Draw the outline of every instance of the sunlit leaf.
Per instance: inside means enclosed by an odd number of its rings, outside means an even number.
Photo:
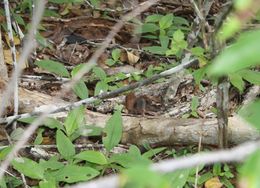
[[[43,179],[44,177],[44,170],[39,164],[32,160],[27,158],[15,158],[12,162],[12,164],[14,168],[15,169],[26,176],[27,176],[33,179]]]
[[[72,158],[75,154],[75,150],[74,146],[68,137],[66,137],[64,133],[62,131],[58,130],[57,129],[56,136],[56,140],[57,148],[59,152],[62,156],[64,158],[68,160],[68,159]]]
[[[102,138],[103,144],[104,144],[107,151],[109,151],[119,143],[121,139],[123,127],[122,126],[122,120],[121,113],[120,111],[116,111],[108,121],[107,120],[106,126],[104,129],[105,137]]]
[[[64,77],[70,77],[70,75],[68,71],[63,64],[60,63],[56,61],[48,60],[39,60],[41,61],[36,61],[35,64],[41,68],[46,70],[50,72],[58,75]]]

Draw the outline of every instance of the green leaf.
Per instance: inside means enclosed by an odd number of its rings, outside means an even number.
[[[162,47],[166,49],[168,48],[169,42],[169,37],[167,36],[160,36],[159,39]]]
[[[6,181],[5,182],[5,177],[2,177],[0,180],[0,187],[3,188],[7,188]]]
[[[56,184],[55,180],[42,180],[44,181],[40,181],[39,184],[39,188],[56,188],[57,187]]]
[[[104,129],[104,134],[105,132],[106,136],[102,138],[103,143],[107,151],[109,151],[119,143],[121,139],[122,135],[122,128],[123,130],[122,124],[122,120],[121,113],[120,111],[116,111],[108,121],[107,120],[106,126]]]
[[[101,80],[103,81],[106,80],[107,77],[105,72],[102,68],[98,67],[94,67],[93,70],[94,74]]]
[[[226,74],[233,73],[245,68],[256,65],[260,65],[260,52],[259,54],[260,48],[260,30],[255,30],[257,31],[251,31],[244,33],[246,34],[241,35],[237,42],[231,46],[223,50],[223,52],[218,56],[216,58],[212,64],[213,65],[209,67],[209,74],[211,75],[220,76]]]
[[[159,20],[164,16],[160,14],[153,14],[151,15],[150,15],[145,18],[145,22],[159,22]]]
[[[7,147],[0,150],[0,161],[6,159],[7,155],[11,152],[9,151],[12,151],[12,147],[10,146]]]
[[[114,49],[112,52],[112,57],[114,61],[118,61],[120,57],[121,51],[120,49]]]
[[[102,153],[98,151],[84,151],[82,152],[81,152],[74,157],[75,158],[80,159],[93,163],[101,165],[104,165],[108,163],[106,158],[103,153]]]
[[[169,174],[170,175],[170,179],[172,183],[171,182],[171,187],[177,187],[175,188],[179,187],[181,188],[182,186],[183,188],[186,183],[187,182],[190,171],[189,169],[184,169],[186,170],[178,170],[174,172]]]
[[[26,176],[27,176],[33,179],[43,179],[44,177],[44,170],[39,164],[32,160],[27,158],[15,158],[12,162],[13,168],[15,169]]]
[[[34,141],[34,145],[38,145],[42,143],[43,139],[42,132],[43,134],[44,130],[43,128],[39,128],[37,131],[37,135]]]
[[[213,166],[213,172],[214,176],[219,176],[221,173],[221,164],[219,163],[215,163]]]
[[[10,136],[11,139],[15,141],[21,140],[20,139],[24,132],[24,129],[23,129],[19,127],[19,128],[13,130]]]
[[[74,146],[68,137],[66,137],[64,133],[62,131],[58,130],[57,129],[56,136],[56,140],[57,148],[59,152],[62,156],[63,158],[67,160],[72,158],[75,154],[75,150]]]
[[[57,120],[53,118],[48,117],[44,120],[43,124],[45,124],[43,125],[51,129],[55,129],[55,128],[63,130],[64,129],[62,123]]]
[[[96,170],[90,167],[86,167],[74,165],[68,165],[63,168],[54,173],[53,172],[53,177],[55,177],[56,181],[60,181],[68,183],[73,183],[82,181],[86,181],[91,179],[99,175],[99,171]]]
[[[159,23],[160,29],[164,30],[165,29],[169,28],[172,24],[173,18],[173,14],[168,14],[164,16],[160,19]]]
[[[154,33],[154,32],[159,30],[159,29],[158,25],[151,23],[147,23],[143,24],[144,25],[138,27],[135,32],[135,33],[139,34],[140,33]]]
[[[241,92],[244,90],[245,84],[241,76],[242,75],[240,75],[237,73],[232,73],[234,74],[229,74],[229,78],[232,85],[234,86]]]
[[[117,62],[112,59],[108,59],[107,58],[106,63],[108,66],[112,66],[117,63]]]
[[[81,79],[74,85],[73,89],[74,93],[79,97],[81,98],[79,99],[84,99],[88,98],[88,89],[86,85],[82,79]]]
[[[209,172],[204,173],[203,175],[199,176],[198,180],[198,184],[201,185],[210,179],[214,177],[213,173]]]
[[[35,64],[41,68],[46,70],[50,72],[58,75],[64,77],[70,77],[70,75],[68,71],[63,64],[60,63],[55,61],[49,60],[39,60],[41,61],[36,61]]]
[[[166,149],[168,148],[164,147],[158,147],[160,148],[151,149],[143,154],[142,156],[147,157],[145,158],[150,158],[165,150]]]
[[[245,162],[240,171],[240,176],[241,174],[242,181],[246,183],[247,187],[252,188],[259,188],[260,186],[260,181],[259,177],[260,171],[260,152],[259,150],[257,151],[248,157],[248,158]]]
[[[82,105],[78,107],[69,112],[69,113],[64,123],[64,124],[66,131],[67,135],[69,136],[73,133],[80,127],[84,124],[85,116],[85,107]]]
[[[259,130],[260,130],[260,123],[259,125],[260,119],[260,115],[259,117],[260,111],[260,101],[259,99],[245,106],[239,111],[239,115],[243,117],[243,118],[254,126]]]
[[[241,70],[243,71],[239,71],[239,73],[243,78],[244,79],[249,82],[256,85],[260,85],[260,72],[251,70]]]
[[[178,16],[174,16],[173,19],[173,21],[174,25],[181,26],[182,25],[189,26],[189,21],[186,19],[182,17]]]
[[[196,56],[199,57],[203,56],[204,55],[204,51],[205,51],[203,48],[199,47],[195,47],[191,49],[191,53]]]
[[[173,36],[173,40],[177,42],[180,42],[184,40],[184,33],[180,30],[178,30],[174,32]]]
[[[96,85],[94,93],[95,96],[107,91],[108,91],[108,89],[109,87],[107,83],[103,81],[99,81]]]
[[[154,54],[163,55],[165,54],[168,49],[168,48],[163,47],[159,46],[152,46],[148,47],[143,47],[143,51],[144,50],[148,51]]]
[[[124,187],[143,188],[166,188],[171,187],[169,183],[166,178],[157,172],[155,172],[148,168],[148,166],[144,165],[140,165],[136,166],[136,164],[134,167],[127,169],[123,175],[127,178],[126,186]]]
[[[55,157],[51,157],[48,161],[46,161],[42,159],[40,159],[39,163],[44,169],[45,170],[57,170],[65,166],[64,165],[63,163],[58,161],[58,157],[57,156],[53,156]]]
[[[129,150],[128,153],[114,154],[109,160],[110,163],[116,163],[126,168],[128,168],[132,167],[136,165],[147,165],[151,163],[151,159],[150,161],[146,156],[142,156],[140,151],[139,148],[133,145],[131,145]]]

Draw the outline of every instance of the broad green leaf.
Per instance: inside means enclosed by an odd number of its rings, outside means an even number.
[[[257,31],[251,31],[244,33],[246,34],[241,35],[237,42],[224,50],[223,51],[220,55],[216,57],[212,64],[213,65],[209,67],[209,73],[210,75],[219,76],[226,74],[233,73],[245,68],[256,65],[260,65],[260,52],[259,54],[260,48],[260,30],[255,30]]]
[[[150,15],[145,18],[145,22],[159,22],[159,20],[164,16],[160,14],[153,14],[151,15]]]
[[[36,61],[35,64],[41,68],[46,70],[50,72],[58,75],[64,77],[70,77],[70,75],[68,71],[63,64],[60,63],[55,61],[49,60],[39,60],[41,61]]]
[[[74,93],[79,97],[81,98],[79,99],[84,99],[88,98],[88,89],[86,85],[82,79],[81,79],[74,85],[73,89]]]
[[[122,128],[123,130],[122,124],[122,120],[121,113],[120,111],[116,111],[109,120],[108,120],[104,129],[104,132],[106,136],[102,138],[103,143],[107,151],[109,151],[119,143],[121,139],[122,135]]]
[[[245,84],[241,76],[242,75],[240,75],[237,73],[232,73],[234,74],[229,74],[229,78],[232,85],[234,86],[241,92],[244,90]]]
[[[199,85],[200,85],[201,80],[203,79],[206,73],[206,69],[207,71],[206,67],[201,67],[203,68],[198,69],[193,72],[193,76],[196,84]]]
[[[109,88],[107,83],[103,81],[99,81],[96,85],[94,93],[95,96],[107,91],[108,91],[108,87]]]
[[[10,146],[7,147],[0,150],[0,161],[6,159],[7,155],[9,154],[12,149],[12,147]]]
[[[83,79],[81,79],[74,85],[73,90],[76,95],[82,99],[84,99],[88,98],[88,89],[85,84]],[[84,66],[84,64],[80,64],[73,68],[73,70],[71,72],[72,78],[76,76],[76,75]]]
[[[3,188],[7,188],[6,181],[5,182],[5,177],[2,177],[0,180],[0,187]]]
[[[112,59],[107,59],[106,62],[107,65],[112,66],[117,63],[117,62]]]
[[[42,180],[44,181],[40,181],[39,184],[39,188],[57,188],[55,180]]]
[[[249,104],[245,106],[239,111],[239,115],[241,116],[251,124],[257,128],[259,131],[260,129],[260,123],[259,125],[260,119],[260,101],[259,99],[255,101],[254,101]]]
[[[143,24],[144,25],[138,27],[135,32],[136,33],[154,33],[154,32],[159,30],[159,29],[158,25],[151,23],[147,23]]]
[[[172,173],[170,173],[170,179],[172,183],[171,182],[171,187],[175,187],[177,188],[177,187],[181,188],[184,187],[185,183],[186,184],[190,171],[189,169],[184,169],[186,170],[179,170]]]
[[[195,47],[191,49],[191,53],[194,55],[199,57],[204,55],[204,49],[200,47]]]
[[[101,80],[104,81],[107,77],[105,72],[102,68],[98,67],[94,67],[93,70],[94,74]]]
[[[120,49],[114,49],[112,52],[112,57],[114,61],[118,61],[120,57],[121,51]]]
[[[81,107],[78,107],[69,112],[69,113],[64,123],[64,124],[66,131],[67,135],[70,136],[76,130],[84,124],[85,116],[85,110],[84,106],[79,106]]]
[[[18,129],[14,129],[10,135],[10,138],[15,141],[21,140],[20,139],[24,132],[24,131],[25,130],[20,127],[16,128]]]
[[[166,188],[170,187],[169,181],[161,174],[160,174],[149,169],[149,167],[145,165],[136,165],[134,166],[126,170],[125,169],[124,177],[128,178],[127,179],[126,186],[124,187],[146,188],[150,187],[153,188]]]
[[[129,151],[126,153],[116,154],[112,155],[112,156],[109,160],[110,163],[115,163],[120,165],[126,168],[128,168],[132,167],[136,165],[147,165],[151,163],[151,161],[146,157],[141,155],[141,153],[137,146],[131,145]]]
[[[56,142],[57,148],[59,152],[62,156],[64,158],[67,160],[72,158],[75,154],[75,150],[74,146],[68,137],[66,137],[64,133],[62,131],[58,130],[57,129],[56,136]]]
[[[167,36],[160,36],[159,38],[161,46],[166,49],[168,48],[169,42],[169,37]]]
[[[81,152],[74,157],[75,158],[84,160],[89,162],[94,163],[101,165],[104,165],[108,163],[106,158],[103,153],[102,153],[98,151],[85,151]]]
[[[56,170],[61,168],[65,166],[64,165],[63,163],[58,161],[58,157],[56,155],[55,157],[51,157],[48,161],[46,161],[42,159],[40,159],[39,163],[44,169],[45,170],[49,169],[52,170]]]
[[[168,48],[163,47],[159,46],[152,46],[148,47],[143,47],[143,49],[150,52],[154,54],[164,55],[168,49]]]
[[[72,78],[76,76],[76,75],[84,66],[84,64],[79,64],[73,68],[71,72],[71,74]]]
[[[34,145],[40,145],[42,143],[43,139],[42,132],[43,134],[44,130],[43,128],[39,128],[37,131],[37,135],[34,141]]]
[[[247,69],[248,70],[243,70],[239,71],[239,73],[243,78],[244,79],[249,82],[256,85],[260,85],[260,72]]]
[[[173,18],[173,14],[168,14],[164,16],[160,19],[159,23],[160,29],[164,30],[165,29],[169,28],[172,24]]]
[[[174,32],[173,36],[173,40],[177,42],[180,42],[184,40],[184,33],[180,30],[178,30]]]
[[[160,148],[151,149],[143,154],[142,156],[147,157],[145,158],[150,158],[165,150],[166,149],[168,148],[164,147],[158,147]]]
[[[241,174],[240,180],[241,178],[243,182],[245,182],[248,188],[259,188],[260,186],[260,180],[259,176],[260,172],[260,152],[259,150],[252,154],[251,154],[245,162],[240,170],[240,176]]]
[[[73,183],[82,181],[86,181],[91,179],[99,175],[99,171],[95,170],[95,169],[90,167],[86,167],[74,165],[68,165],[53,173],[54,178],[55,176],[56,181],[66,182],[69,183]]]
[[[173,22],[174,24],[172,25],[176,25],[180,28],[181,25],[189,26],[189,24],[188,20],[182,17],[176,16],[173,17]]]
[[[215,163],[213,166],[213,172],[214,176],[219,176],[221,173],[221,164],[219,163]]]
[[[44,170],[39,164],[32,160],[27,158],[16,158],[12,161],[12,165],[14,169],[15,169],[26,176],[27,176],[33,179],[43,179],[44,177]]]
[[[201,185],[210,179],[214,177],[213,173],[211,172],[207,172],[205,173],[200,176],[199,176],[198,180],[198,184]]]
[[[55,128],[63,130],[64,129],[62,124],[61,123],[61,122],[56,119],[48,117],[44,120],[43,124],[45,124],[43,125],[51,129],[55,129]]]

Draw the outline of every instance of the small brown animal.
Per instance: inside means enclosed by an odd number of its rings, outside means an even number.
[[[125,102],[126,109],[127,109],[129,113],[134,114],[141,114],[143,117],[145,114],[147,102],[147,98],[146,100],[145,96],[136,97],[136,96],[133,92],[129,93],[126,97]]]

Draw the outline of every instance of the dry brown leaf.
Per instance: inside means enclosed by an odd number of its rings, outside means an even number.
[[[10,50],[4,50],[4,59],[6,64],[11,65],[13,64],[12,54]],[[16,59],[18,60],[20,56],[20,54],[17,50],[16,52]],[[24,69],[28,67],[28,63],[26,61],[24,65],[22,68]]]
[[[13,64],[12,55],[11,51],[9,49],[7,50],[3,50],[4,56],[4,60],[6,64],[12,65]],[[19,51],[16,51],[16,59],[18,60],[20,56],[20,55]],[[23,69],[28,67],[28,63],[26,62],[24,67],[22,67]]]
[[[207,181],[206,180],[205,187],[206,188],[221,188],[223,184],[221,183],[218,177],[213,177],[215,178],[212,178]]]
[[[130,64],[134,64],[137,63],[140,58],[141,57],[137,56],[131,52],[127,52],[128,61]]]
[[[20,45],[21,44],[20,40],[17,36],[13,36],[14,41],[14,45]],[[10,47],[10,43],[9,38],[7,34],[8,33],[4,34],[4,36],[6,40],[9,47]]]

